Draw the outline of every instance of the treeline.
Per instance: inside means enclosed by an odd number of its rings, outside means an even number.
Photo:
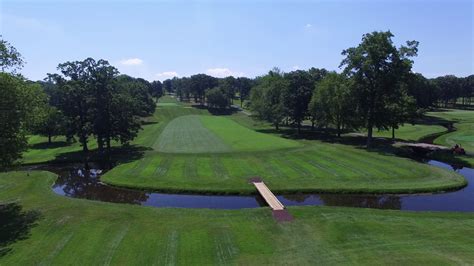
[[[469,105],[474,95],[474,75],[463,78],[452,76],[445,76],[432,79],[428,79],[417,73],[412,72],[413,58],[418,54],[418,41],[407,41],[405,45],[397,47],[393,44],[391,31],[366,33],[358,46],[346,49],[342,53],[345,57],[340,65],[342,72],[338,73],[324,69],[312,68],[306,71],[300,70],[284,73],[277,69],[271,70],[268,74],[254,79],[229,77],[225,78],[216,78],[203,74],[165,80],[163,86],[165,91],[175,94],[183,100],[190,100],[213,107],[227,108],[237,96],[241,104],[246,100],[254,116],[271,123],[278,129],[281,124],[294,126],[300,132],[303,121],[310,121],[312,128],[334,128],[339,136],[343,131],[365,129],[368,133],[367,145],[371,144],[373,130],[391,130],[394,138],[396,128],[405,123],[412,122],[426,110],[435,107],[452,107],[459,103]]]
[[[235,99],[238,98],[242,107],[244,100],[248,99],[250,90],[254,84],[254,80],[244,77],[236,77],[231,76],[224,78],[218,78],[203,74],[197,74],[189,77],[185,77],[169,79],[163,81],[163,91],[176,94],[179,100],[188,102],[191,101],[214,108],[226,108],[233,104]]]

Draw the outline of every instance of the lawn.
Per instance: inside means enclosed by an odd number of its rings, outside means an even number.
[[[404,140],[409,141],[418,141],[428,136],[448,131],[445,127],[438,125],[415,124],[415,125],[410,124],[406,124],[402,126],[395,130],[395,138]],[[392,138],[392,130],[380,131],[374,130],[374,136],[377,137]]]
[[[442,135],[434,140],[434,143],[437,144],[446,146],[451,147],[456,144],[460,144],[464,148],[468,154],[467,156],[456,156],[457,159],[462,161],[473,167],[474,167],[474,111],[464,110],[443,110],[445,111],[434,112],[430,112],[429,115],[435,117],[443,119],[454,122],[455,131]]]
[[[406,159],[387,154],[381,154],[345,145],[307,141],[305,147],[279,151],[243,153],[209,154],[166,154],[153,152],[149,153],[142,159],[117,166],[102,177],[103,182],[121,186],[180,192],[201,192],[242,194],[255,192],[253,187],[248,184],[248,179],[254,176],[261,176],[272,190],[280,192],[322,191],[341,192],[407,192],[440,190],[465,185],[464,179],[457,174]]]
[[[267,134],[257,132],[243,126],[224,116],[194,115],[189,115],[176,118],[167,125],[159,137],[157,144],[153,146],[155,150],[168,153],[212,153],[242,151],[253,151],[268,150],[297,147],[302,145],[298,142]]]
[[[413,192],[440,190],[462,186],[466,183],[463,178],[453,173],[377,151],[367,151],[359,147],[318,141],[307,141],[286,139],[277,135],[258,132],[254,129],[266,129],[270,127],[241,114],[213,116],[205,109],[190,108],[180,105],[158,107],[154,115],[147,119],[143,129],[131,144],[148,149],[141,158],[120,161],[118,165],[102,177],[104,182],[116,185],[165,191],[246,194],[254,192],[253,188],[248,184],[248,179],[254,176],[261,176],[274,191],[285,192],[318,191],[345,192]],[[42,162],[58,158],[67,158],[70,152],[79,151],[81,147],[77,144],[51,148],[32,145],[31,149],[25,153],[25,162]],[[46,139],[35,136],[32,140],[41,141]]]
[[[474,215],[469,213],[425,213],[329,207],[290,207],[289,211],[295,218],[294,222],[278,224],[272,217],[269,208],[261,208],[230,211],[223,210],[161,209],[66,198],[54,194],[49,187],[56,176],[46,172],[31,172],[29,176],[22,172],[0,173],[0,202],[18,202],[28,211],[33,210],[41,213],[36,226],[24,226],[3,236],[15,236],[22,232],[27,238],[6,246],[0,246],[4,252],[0,257],[0,265],[31,265],[41,264],[72,265],[101,265],[105,264],[134,265],[168,264],[191,265],[216,264],[279,264],[283,265],[320,264],[364,264],[429,265],[470,264],[474,259]]]

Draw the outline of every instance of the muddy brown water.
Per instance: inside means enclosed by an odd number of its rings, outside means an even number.
[[[108,202],[131,204],[156,207],[195,208],[224,209],[236,209],[253,208],[267,206],[262,197],[258,195],[240,196],[205,195],[173,194],[151,192],[121,188],[104,184],[100,180],[101,170],[96,166],[92,165],[92,169],[86,170],[78,165],[56,166],[55,165],[30,167],[31,170],[38,169],[47,170],[58,174],[58,178],[52,188],[55,193],[63,196]],[[464,176],[468,182],[468,186],[456,191],[431,194],[412,194],[408,195],[386,194],[377,195],[351,194],[307,194],[277,195],[278,199],[286,206],[305,206],[305,205],[358,207],[365,208],[388,209],[418,211],[445,211],[474,212],[474,169],[468,168],[456,168],[444,163],[432,160],[427,162],[431,165],[455,171]]]

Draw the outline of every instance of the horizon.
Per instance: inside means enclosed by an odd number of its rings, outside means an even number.
[[[296,3],[281,1],[270,6],[268,1],[251,2],[247,1],[223,3],[209,1],[188,3],[155,2],[141,1],[132,8],[127,7],[128,1],[94,3],[87,1],[75,1],[71,4],[54,1],[26,2],[1,1],[1,29],[3,37],[19,50],[27,63],[20,72],[30,80],[43,80],[47,73],[56,73],[58,64],[68,61],[82,60],[88,57],[106,60],[119,69],[120,73],[153,81],[202,73],[216,77],[237,76],[253,77],[263,75],[275,66],[286,72],[314,67],[340,72],[341,50],[358,45],[364,33],[390,30],[394,35],[394,43],[399,46],[410,40],[420,41],[418,56],[414,58],[413,72],[420,73],[429,78],[446,75],[467,76],[474,72],[473,33],[473,3],[469,1],[424,1],[408,2],[366,1],[354,3],[344,1],[330,2],[317,1]],[[418,15],[423,8],[423,16]],[[90,13],[93,7],[96,13]]]

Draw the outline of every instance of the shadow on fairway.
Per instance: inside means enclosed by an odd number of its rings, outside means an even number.
[[[46,142],[43,142],[30,145],[30,148],[33,149],[43,149],[58,148],[65,147],[70,145],[72,144],[65,141],[54,141],[50,143]]]
[[[221,115],[231,115],[235,113],[239,112],[239,109],[233,107],[227,108],[212,108],[204,105],[198,104],[193,104],[192,107],[197,109],[204,110],[208,110],[210,114],[218,116]]]
[[[143,158],[146,151],[153,149],[149,147],[138,146],[134,145],[125,145],[120,147],[112,147],[110,155],[110,161],[124,163],[134,161]],[[75,151],[58,154],[52,162],[52,163],[75,162],[83,162],[85,158],[83,151]],[[107,157],[105,153],[101,153],[96,149],[87,152],[87,161],[91,161],[100,162],[107,161]]]
[[[4,256],[12,250],[11,245],[16,242],[22,240],[26,239],[30,236],[30,232],[31,228],[35,226],[37,222],[41,217],[41,213],[38,211],[22,211],[21,205],[14,203],[7,204],[0,204],[0,257]]]
[[[257,130],[258,132],[272,134],[276,134],[284,138],[298,140],[318,140],[327,143],[351,146],[355,148],[378,153],[382,155],[387,155],[391,154],[403,157],[407,157],[413,159],[419,158],[419,155],[413,153],[409,148],[403,147],[394,147],[392,139],[384,138],[374,138],[370,149],[366,148],[367,137],[360,135],[347,135],[351,132],[343,132],[342,136],[338,138],[336,131],[333,129],[316,129],[312,130],[310,126],[302,127],[300,134],[293,128],[283,127],[278,130],[272,129],[265,129]],[[394,139],[397,141],[403,141],[400,139]]]

